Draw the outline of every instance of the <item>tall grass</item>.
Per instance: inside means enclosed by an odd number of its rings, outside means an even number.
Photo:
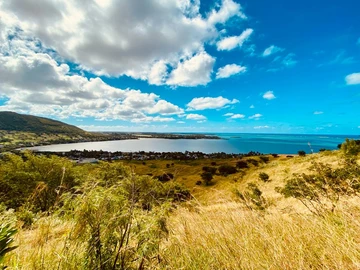
[[[174,215],[169,226],[171,230],[171,236],[163,246],[162,255],[164,259],[163,267],[170,269],[360,269],[360,217],[355,215],[360,209],[347,209],[322,218],[306,214],[285,214],[278,212],[267,214],[244,210],[242,206],[235,202],[205,207],[199,206],[196,212],[182,208]]]

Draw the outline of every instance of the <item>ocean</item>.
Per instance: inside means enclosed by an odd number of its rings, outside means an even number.
[[[130,152],[144,151],[149,152],[174,152],[197,151],[205,153],[214,153],[218,152],[233,153],[247,153],[251,151],[255,151],[265,154],[275,153],[280,154],[296,154],[300,149],[308,153],[317,152],[321,149],[333,150],[347,138],[360,139],[360,136],[351,135],[311,135],[279,134],[269,134],[229,133],[214,133],[211,135],[216,135],[222,138],[222,140],[202,139],[195,140],[181,139],[171,140],[173,139],[162,139],[144,138],[137,140],[127,140],[77,143],[52,145],[32,147],[27,149],[39,151],[60,152],[66,152],[72,150],[99,150],[115,152],[115,151]]]

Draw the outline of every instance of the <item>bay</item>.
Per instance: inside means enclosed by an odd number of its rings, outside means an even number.
[[[205,153],[214,153],[218,152],[233,153],[246,153],[254,151],[266,154],[270,153],[285,154],[296,154],[300,149],[308,153],[317,152],[321,149],[325,149],[332,150],[337,149],[337,145],[342,142],[347,138],[360,139],[360,136],[332,135],[305,135],[283,134],[246,134],[242,133],[236,134],[217,133],[216,135],[222,138],[222,140],[204,139],[193,140],[191,139],[166,139],[144,138],[136,140],[103,141],[99,142],[88,142],[65,144],[58,144],[25,148],[36,151],[61,152],[65,152],[73,150],[100,150],[113,152],[117,151],[128,152],[136,152],[140,151],[151,152],[174,152],[197,151]]]

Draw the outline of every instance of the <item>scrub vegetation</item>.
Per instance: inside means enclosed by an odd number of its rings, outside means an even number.
[[[66,158],[36,155],[29,152],[18,154],[3,154],[0,163],[0,268],[13,269],[358,269],[360,265],[360,213],[359,208],[360,172],[358,144],[350,140],[345,142],[338,151],[329,151],[290,158],[280,155],[226,159],[132,161],[116,162],[101,162],[97,164],[77,164]]]

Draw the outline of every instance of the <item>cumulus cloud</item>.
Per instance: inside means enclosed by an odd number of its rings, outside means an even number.
[[[188,114],[187,116],[186,114],[186,119],[193,120],[204,120],[208,119],[203,115],[197,114]]]
[[[222,116],[229,117],[234,115],[234,113],[233,113],[227,113]]]
[[[231,18],[236,17],[242,19],[246,19],[240,5],[232,0],[224,0],[205,17],[200,14],[200,1],[180,0],[150,0],[146,1],[138,0],[117,1],[111,0],[104,1],[96,0],[90,0],[86,2],[86,9],[80,1],[54,0],[42,0],[38,6],[29,0],[14,1],[4,1],[0,7],[0,42],[6,39],[9,31],[16,29],[22,32],[26,37],[38,39],[44,47],[49,48],[59,57],[78,64],[80,68],[91,72],[97,75],[118,76],[126,75],[138,79],[146,80],[151,84],[160,85],[165,83],[195,86],[196,82],[191,82],[194,77],[184,78],[189,74],[184,69],[183,60],[195,65],[198,60],[204,64],[198,68],[205,69],[197,83],[204,84],[209,80],[209,71],[212,67],[214,59],[202,53],[205,44],[212,42],[218,37],[219,33],[215,25],[224,24]]]
[[[17,39],[11,41],[16,43],[16,52],[12,51],[15,45],[10,43],[9,48],[2,47],[0,54],[0,91],[7,100],[0,110],[6,110],[64,118],[71,116],[78,117],[91,117],[102,120],[111,120],[116,119],[133,122],[167,122],[176,120],[170,117],[162,117],[168,115],[181,114],[185,111],[180,107],[160,98],[160,96],[153,93],[145,93],[135,89],[121,89],[110,86],[99,78],[87,78],[70,72],[70,67],[66,64],[57,63],[48,53],[43,52],[36,41]]]
[[[232,119],[241,119],[245,118],[245,115],[241,114],[235,114],[230,117]]]
[[[216,74],[216,79],[224,78],[228,78],[229,77],[237,74],[246,72],[247,68],[246,67],[235,64],[229,64],[225,66],[220,68],[219,68]]]
[[[253,105],[252,105],[248,108],[253,109],[256,107]]]
[[[222,5],[218,11],[214,10],[211,12],[208,20],[211,24],[224,23],[230,18],[234,16],[237,16],[243,19],[247,19],[246,15],[242,12],[241,7],[241,5],[231,0],[222,0]]]
[[[187,110],[191,111],[192,110],[198,110],[215,109],[219,109],[225,107],[226,105],[235,104],[239,102],[237,99],[230,100],[221,96],[217,97],[205,97],[195,98],[190,101],[187,105]]]
[[[284,49],[276,46],[275,45],[271,45],[271,46],[265,49],[262,55],[264,56],[262,57],[266,57],[269,56],[278,52],[284,51]]]
[[[249,119],[253,119],[257,120],[262,117],[262,115],[258,113],[256,114],[255,114],[249,117]]]
[[[316,111],[312,114],[317,115],[323,114],[323,112],[321,111]]]
[[[211,81],[211,75],[213,67],[215,60],[216,59],[205,52],[202,52],[183,62],[178,64],[177,68],[172,71],[167,82],[168,85],[181,86],[190,86],[205,85]]]
[[[244,42],[248,40],[253,32],[253,29],[249,28],[244,31],[243,31],[241,35],[237,36],[234,36],[226,37],[221,40],[217,42],[217,48],[219,51],[226,50],[228,51],[233,49],[237,47],[241,47],[244,43]]]
[[[360,73],[354,73],[347,75],[345,78],[346,84],[349,85],[355,85],[360,84]]]
[[[268,92],[264,93],[263,98],[269,100],[275,99],[276,98],[273,92],[274,91],[266,91]]]

